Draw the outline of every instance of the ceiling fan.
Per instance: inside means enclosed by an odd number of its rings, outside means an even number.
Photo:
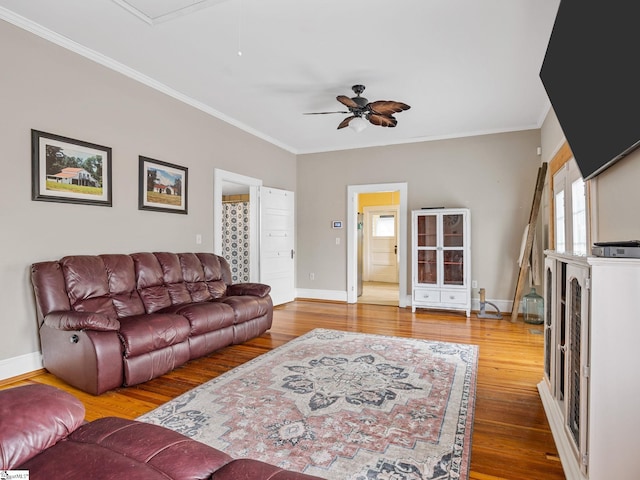
[[[356,131],[360,131],[366,126],[365,119],[375,125],[385,127],[395,127],[397,124],[397,120],[392,114],[410,109],[410,106],[404,103],[395,101],[376,101],[369,103],[368,99],[360,96],[365,89],[365,85],[353,85],[352,89],[356,96],[351,98],[344,95],[339,95],[335,98],[349,109],[348,111],[318,112],[304,113],[310,115],[344,113],[351,113],[352,115],[346,118],[338,125],[337,129],[341,129],[348,126],[352,121],[357,120],[351,125]]]

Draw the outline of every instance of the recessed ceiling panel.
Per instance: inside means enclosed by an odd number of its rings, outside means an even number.
[[[139,18],[152,25],[173,19],[222,2],[227,0],[112,0]]]

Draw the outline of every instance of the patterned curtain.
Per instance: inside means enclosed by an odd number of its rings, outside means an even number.
[[[249,216],[250,202],[238,202],[236,203],[223,203],[223,255],[230,264],[233,283],[249,282],[250,278],[250,253]]]

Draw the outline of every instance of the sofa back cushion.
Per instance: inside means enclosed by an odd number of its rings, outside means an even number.
[[[136,289],[136,276],[133,258],[129,255],[121,254],[106,254],[100,256],[104,263],[107,274],[109,289],[114,307],[119,318],[142,314],[145,313],[145,307]]]
[[[164,273],[161,265],[154,253],[146,252],[141,253],[135,253],[131,255],[134,261],[136,277],[136,286],[147,313],[152,313],[172,305],[170,296],[167,288],[164,283]]]
[[[76,398],[70,394],[54,387],[40,384],[10,388],[0,391],[0,457],[0,470],[11,470],[52,446],[75,430],[83,423],[85,411],[83,404]]]
[[[206,278],[203,265],[197,255],[193,253],[182,253],[178,255],[182,271],[185,284],[194,302],[199,302],[208,301],[214,298],[211,294],[206,283]]]
[[[67,256],[60,260],[67,291],[72,310],[82,312],[93,312],[102,314],[113,319],[117,318],[117,314],[112,302],[109,290],[109,282],[105,265],[103,259],[98,256]]]
[[[220,298],[226,295],[227,285],[231,285],[231,277],[230,268],[227,261],[222,257],[209,253],[197,253],[196,255],[202,265],[205,283],[212,298]],[[225,280],[225,272],[227,276]]]
[[[163,274],[163,281],[169,295],[172,305],[180,305],[190,303],[193,301],[189,291],[186,285],[183,277],[183,273],[180,260],[177,254],[173,253],[159,252],[154,254],[160,264]]]

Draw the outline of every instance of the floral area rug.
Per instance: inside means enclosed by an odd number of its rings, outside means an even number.
[[[377,480],[468,479],[478,351],[476,346],[320,329],[316,329],[222,375],[141,416],[138,420],[165,426],[234,456],[260,460],[288,469],[337,480]]]

